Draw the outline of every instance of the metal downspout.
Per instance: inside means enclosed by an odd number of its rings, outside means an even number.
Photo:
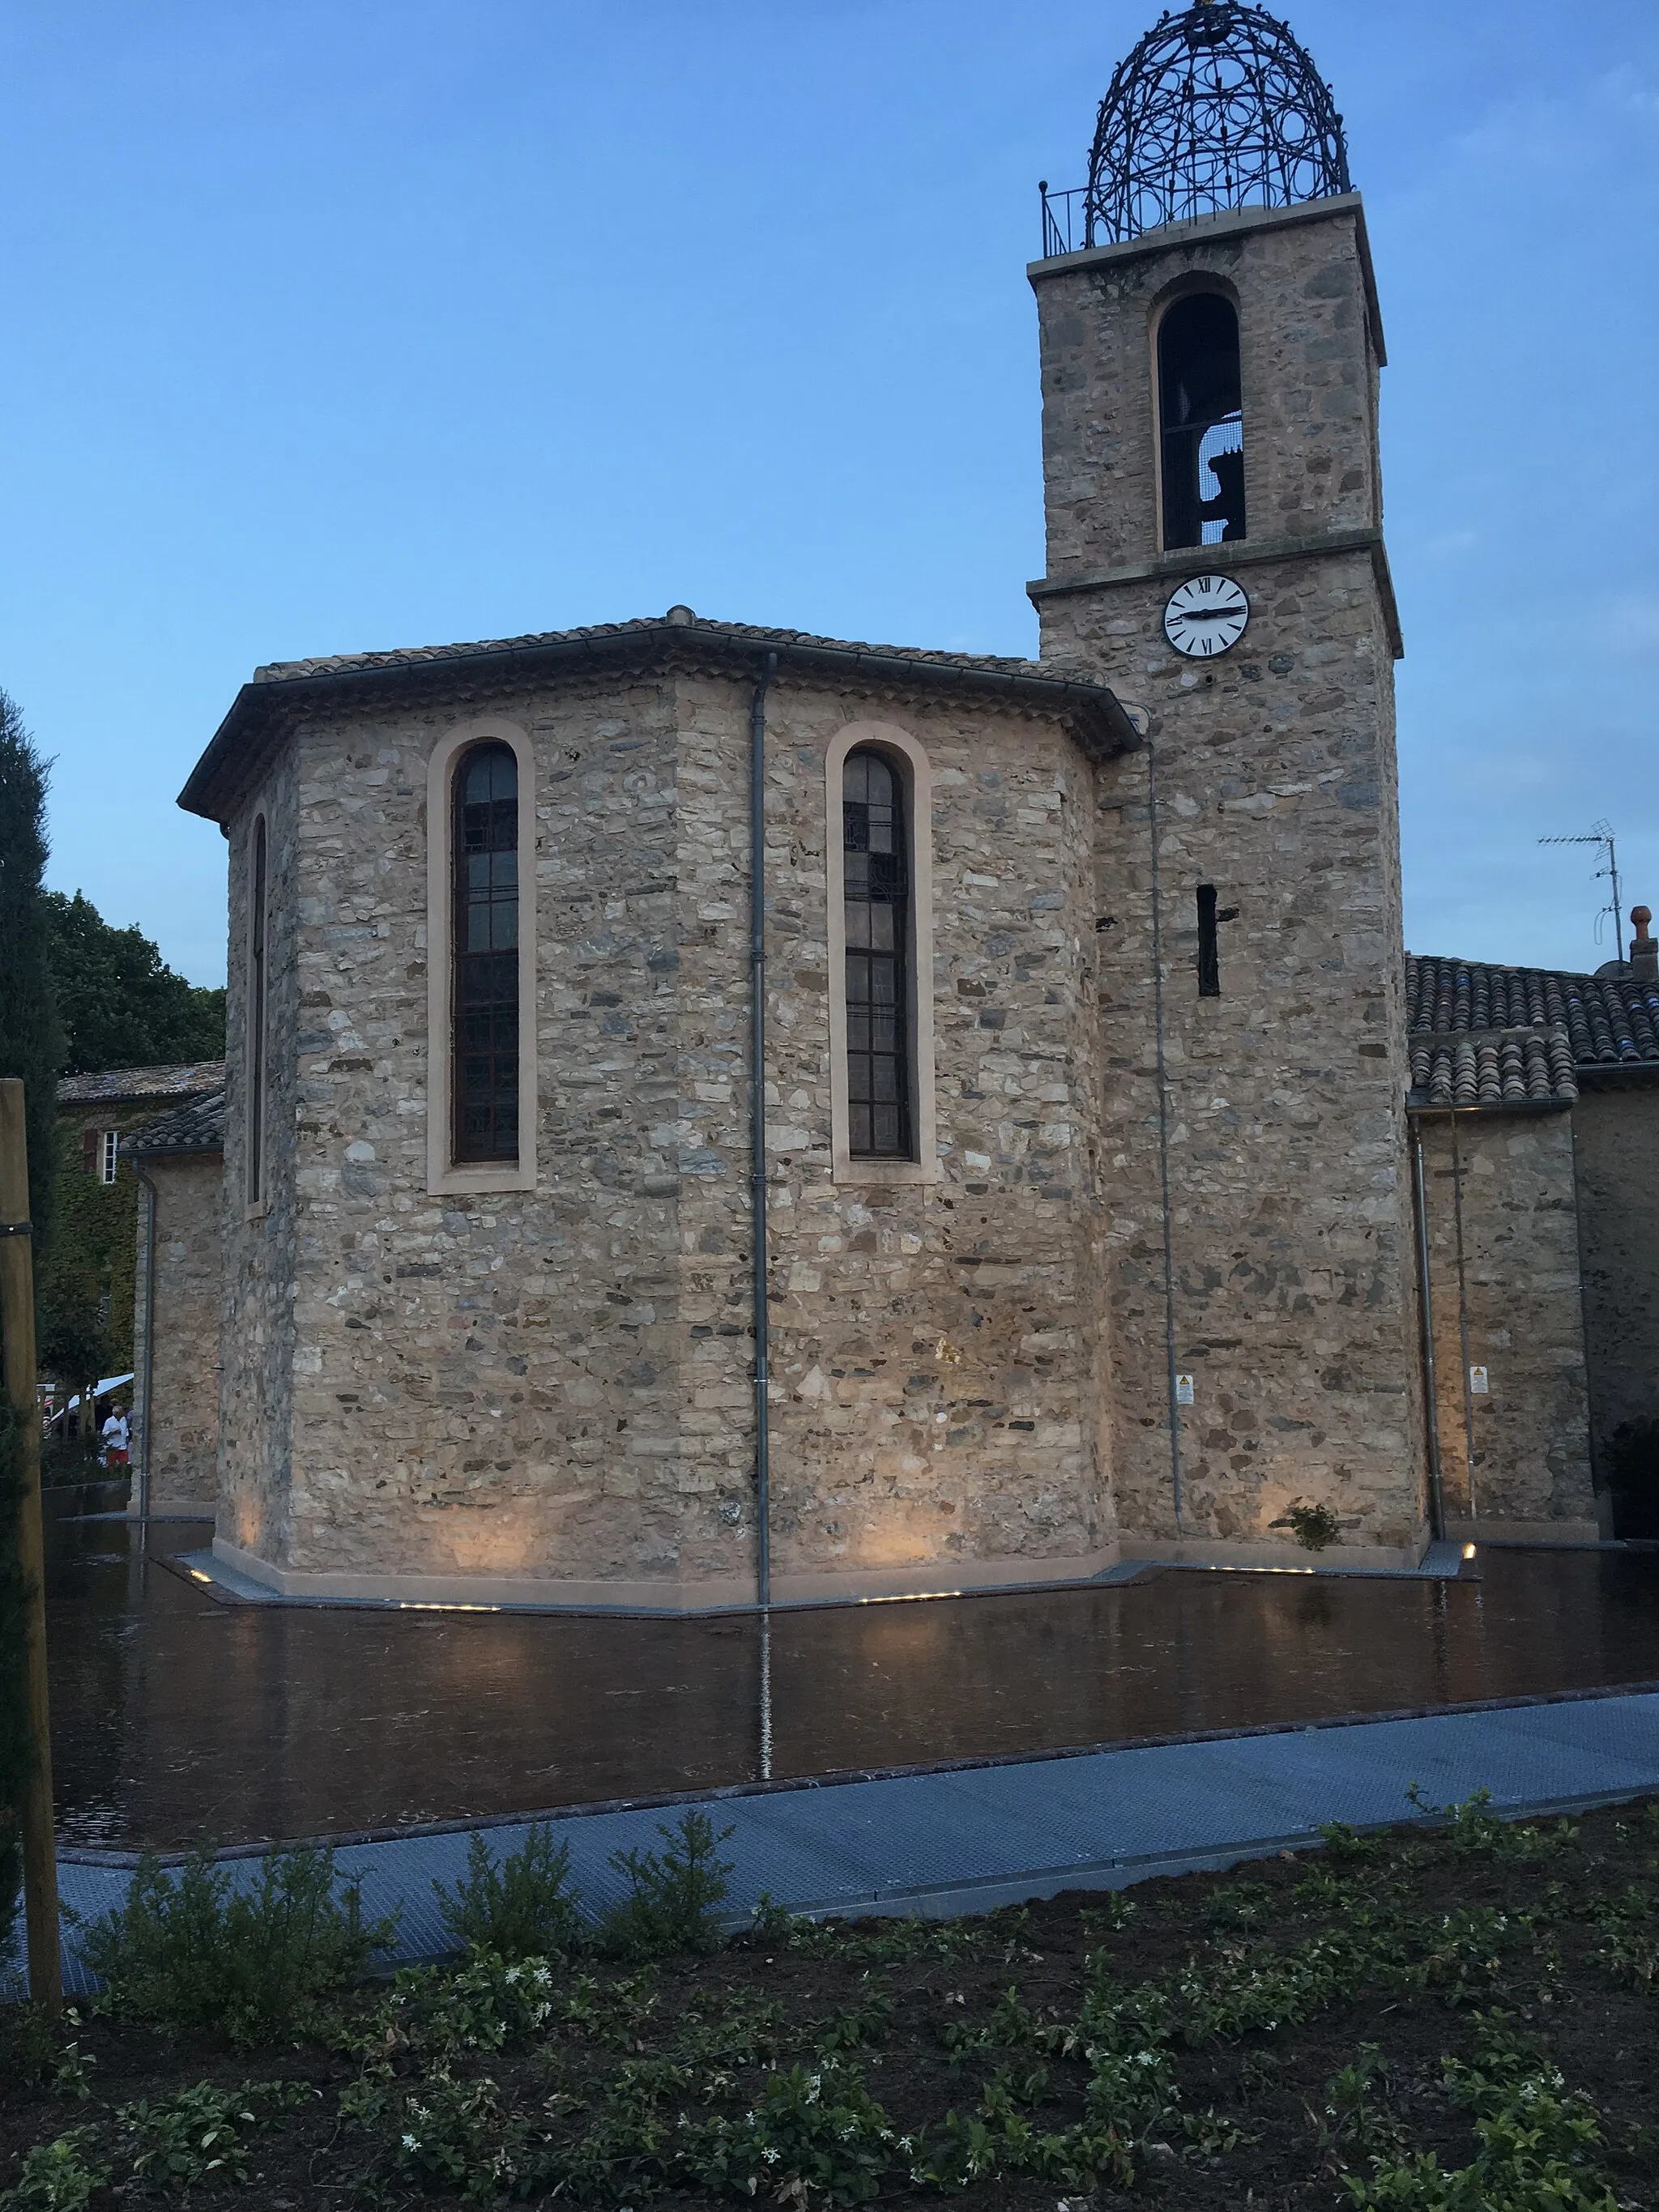
[[[750,720],[751,1156],[750,1176],[756,1448],[757,1599],[763,1612],[770,1605],[769,1454],[768,1260],[765,1010],[765,717],[767,694],[777,666],[777,653],[769,652],[754,693]]]
[[[1173,1510],[1177,1542],[1184,1536],[1179,1408],[1178,1401],[1172,1228],[1169,1156],[1169,1100],[1165,1050],[1158,817],[1154,739],[1149,732],[1146,744],[1151,872],[1152,938],[1153,969],[1159,1164],[1165,1279],[1165,1340]]]
[[[155,1246],[159,1198],[158,1188],[137,1160],[134,1161],[135,1175],[145,1195],[144,1340],[139,1381],[138,1446],[135,1504],[140,1522],[148,1518],[150,1482],[150,1449],[155,1328]]]
[[[1413,1118],[1411,1122],[1413,1163],[1413,1182],[1417,1235],[1422,1359],[1426,1411],[1426,1430],[1429,1462],[1431,1532],[1434,1540],[1443,1540],[1445,1534],[1442,1467],[1439,1440],[1436,1364],[1431,1302],[1431,1285],[1424,1163],[1419,1123]]]
[[[1469,1520],[1473,1524],[1478,1518],[1473,1398],[1470,1362],[1466,1253],[1462,1197],[1462,1176],[1458,1114],[1454,1110],[1450,1116],[1453,1154],[1455,1241],[1459,1296],[1459,1323],[1462,1377]]]

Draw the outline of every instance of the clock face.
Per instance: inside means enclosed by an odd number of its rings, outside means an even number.
[[[1242,638],[1249,617],[1249,603],[1244,590],[1230,576],[1212,573],[1191,578],[1179,586],[1167,603],[1164,621],[1166,636],[1173,647],[1186,658],[1210,658],[1226,652]]]

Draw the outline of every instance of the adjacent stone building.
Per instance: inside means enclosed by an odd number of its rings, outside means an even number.
[[[1433,1531],[1595,1531],[1571,1127],[1573,1043],[1551,1011],[1440,1017],[1440,964],[1407,965],[1401,933],[1392,665],[1401,647],[1382,537],[1376,402],[1385,347],[1364,223],[1328,94],[1280,25],[1237,4],[1164,18],[1104,104],[1086,192],[1047,201],[1037,296],[1048,543],[1036,662],[849,643],[695,616],[264,667],[243,690],[182,794],[230,841],[230,1055],[223,1112],[217,1552],[278,1590],[329,1595],[671,1607],[1078,1579],[1133,1556],[1284,1563],[1311,1530],[1353,1563],[1414,1563]],[[1199,179],[1192,150],[1271,62],[1310,124],[1271,191],[1232,125]],[[1167,100],[1168,161],[1147,167],[1145,102],[1126,136],[1125,82]],[[1459,1091],[1462,1036],[1498,1069],[1498,1100]],[[1503,1388],[1458,1431],[1458,1401],[1480,1352]],[[1504,1119],[1512,1072],[1551,1091]]]
[[[135,1365],[136,1306],[142,1302],[142,1273],[135,1238],[135,1222],[142,1239],[146,1194],[133,1164],[130,1141],[136,1131],[161,1110],[222,1091],[226,1067],[222,1060],[82,1072],[62,1079],[57,1086],[58,1158],[52,1216],[36,1263],[43,1372],[64,1403],[87,1382],[125,1376]],[[212,1266],[216,1254],[216,1225],[197,1264]],[[94,1356],[102,1372],[96,1378],[73,1370]],[[216,1317],[210,1333],[216,1357]]]
[[[142,1187],[137,1225],[134,1340],[135,1384],[132,1459],[137,1501],[152,1515],[196,1510],[211,1516],[216,1502],[222,1247],[224,1084],[222,1067],[217,1085],[147,1121],[125,1138],[121,1149]]]
[[[1435,1413],[1431,1443],[1450,1534],[1559,1540],[1646,1534],[1659,1502],[1659,1465],[1654,1466],[1650,1499],[1617,1494],[1621,1449],[1644,1424],[1659,1435],[1659,966],[1641,907],[1632,959],[1585,975],[1437,959],[1410,961],[1412,1111],[1423,1192]]]

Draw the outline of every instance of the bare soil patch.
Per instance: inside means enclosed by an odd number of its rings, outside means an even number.
[[[686,2205],[739,2201],[807,2205],[955,2197],[966,2206],[1377,2207],[1631,2208],[1659,2205],[1659,1801],[1565,1822],[1506,1827],[1473,1803],[1446,1827],[1361,1840],[1334,1832],[1326,1850],[957,1921],[815,1925],[773,1916],[712,1955],[622,1965],[588,1956],[553,1966],[475,1957],[348,1992],[305,2043],[236,2053],[174,2042],[83,2010],[58,2045],[21,2008],[0,2023],[0,2180],[20,2212],[157,2202],[265,2212],[442,2201]]]

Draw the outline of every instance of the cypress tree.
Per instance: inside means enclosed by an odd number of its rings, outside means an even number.
[[[42,879],[47,851],[45,825],[46,771],[9,696],[0,690],[0,1075],[21,1077],[24,1084],[31,1213],[38,1234],[45,1221],[56,1161],[55,1080],[60,1047],[47,963],[47,915]],[[17,1528],[22,1494],[24,1419],[0,1401],[0,1948],[4,1948],[15,1918],[21,1871],[18,1814],[31,1753],[25,1677],[27,1586],[18,1561]]]
[[[48,852],[45,820],[47,771],[10,696],[0,690],[0,1075],[21,1077],[24,1084],[31,1210],[38,1250],[47,1216],[57,1150],[56,1080],[60,1056],[60,1032],[54,1012],[49,961],[49,915],[42,878]]]

